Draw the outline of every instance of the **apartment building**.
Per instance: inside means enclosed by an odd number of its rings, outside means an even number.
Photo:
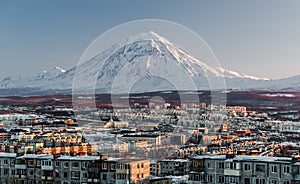
[[[202,183],[239,184],[285,184],[300,183],[300,171],[299,162],[294,161],[292,158],[282,157],[273,157],[251,156],[238,156],[234,158],[228,158],[224,155],[210,155],[206,156],[200,156],[194,157],[190,159],[191,167],[189,175],[189,183]]]
[[[92,156],[62,156],[55,159],[54,163],[55,183],[60,184],[75,184],[88,183],[89,174],[88,171],[88,164],[92,162],[94,162],[100,159],[100,157]]]
[[[18,184],[34,184],[38,183],[45,184],[49,184],[53,183],[54,178],[53,173],[53,159],[54,159],[53,155],[40,154],[40,155],[31,154],[27,154],[16,158],[15,169],[15,178]]]
[[[107,159],[106,157],[102,156],[101,156],[99,160],[95,160],[94,162],[90,162],[88,166],[88,174],[89,172],[88,183],[91,184],[97,183],[106,184],[115,184],[116,182],[116,167],[118,158],[111,158]]]
[[[181,159],[176,159],[172,160],[164,160],[158,161],[158,176],[180,176],[187,175],[189,172],[190,161],[189,160]]]
[[[125,141],[124,142],[141,141],[147,141],[147,143],[148,145],[157,146],[161,145],[162,141],[162,137],[160,135],[154,134],[149,134],[139,133],[133,134],[133,133],[131,134],[126,134],[121,137],[121,140]]]
[[[134,184],[138,183],[142,183],[146,181],[150,175],[150,160],[144,159],[121,159],[117,161],[116,170],[116,184],[123,184],[134,183]]]
[[[224,172],[226,156],[224,155],[203,155],[205,156],[200,156],[192,157],[190,160],[190,168],[189,179],[189,183],[193,184],[206,183],[225,183]]]
[[[0,175],[1,175],[0,179],[0,183],[5,184],[13,184],[17,183],[15,176],[15,162],[17,157],[16,153],[0,153]]]

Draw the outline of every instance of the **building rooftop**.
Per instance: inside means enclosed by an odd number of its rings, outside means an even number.
[[[267,162],[284,162],[289,163],[293,160],[292,159],[291,157],[273,157],[257,156],[242,156],[240,155],[232,159],[234,160],[243,161],[243,160],[246,161],[250,161]]]
[[[200,156],[196,156],[190,158],[192,159],[226,159],[226,155],[202,155]]]
[[[53,159],[54,157],[53,155],[45,154],[26,154],[17,158],[20,159]]]
[[[135,158],[129,158],[127,159],[119,159],[118,162],[124,163],[135,162],[148,160],[151,161],[149,159]]]
[[[58,157],[57,160],[68,160],[73,161],[71,160],[75,161],[78,160],[82,161],[86,160],[87,161],[100,160],[100,157],[98,156],[60,156],[62,157]]]
[[[17,155],[16,153],[7,153],[1,152],[0,155],[0,157],[10,158],[14,158],[18,156]]]
[[[181,159],[175,159],[167,160],[169,159],[165,159],[160,161],[161,162],[189,162],[189,160]]]

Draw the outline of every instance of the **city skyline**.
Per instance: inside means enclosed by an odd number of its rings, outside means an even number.
[[[202,37],[209,45],[219,60],[221,66],[230,69],[246,74],[274,79],[289,77],[299,75],[299,54],[298,49],[300,27],[296,23],[300,14],[297,9],[300,3],[295,1],[282,2],[278,1],[256,1],[251,3],[234,1],[229,3],[221,2],[200,2],[188,3],[180,2],[172,3],[153,1],[151,3],[134,1],[134,5],[121,1],[117,7],[115,2],[93,2],[89,4],[80,1],[48,2],[41,3],[33,1],[25,2],[2,2],[0,8],[1,22],[3,26],[1,30],[0,55],[1,70],[0,79],[9,76],[28,75],[50,69],[56,66],[68,69],[76,65],[87,46],[100,35],[113,27],[130,21],[146,19],[160,19],[175,22],[187,27]]]

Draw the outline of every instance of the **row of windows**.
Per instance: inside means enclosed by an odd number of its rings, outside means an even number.
[[[79,168],[80,166],[80,162],[71,162],[71,164],[72,168]],[[87,168],[88,164],[87,162],[82,162],[81,165],[82,168]],[[66,161],[64,163],[63,161],[63,165],[66,169],[67,167],[68,169],[69,165],[70,162]],[[57,161],[56,160],[55,165],[56,167],[60,167],[61,162]]]
[[[108,164],[106,163],[102,163],[102,168],[103,170],[107,170],[107,168]],[[110,168],[111,170],[115,170],[116,168],[116,164],[110,164]]]
[[[144,173],[141,173],[141,175],[139,174],[138,173],[136,177],[139,179],[140,179],[140,175],[142,180],[144,177]]]
[[[210,183],[214,182],[213,177],[214,176],[209,174],[205,176],[204,174],[193,174],[191,175],[190,176],[190,180],[195,181],[203,181],[210,182]],[[217,182],[220,183],[240,183],[240,179],[238,177],[228,176],[218,176],[217,178]],[[266,184],[266,179],[264,178],[255,178],[257,179],[253,179],[254,184]],[[270,179],[270,184],[279,184],[279,181],[276,179]],[[244,183],[247,184],[252,184],[250,178],[244,178]],[[283,184],[291,184],[290,181],[286,180],[287,181],[283,181]]]
[[[8,159],[4,159],[3,161],[3,165],[9,165],[9,163],[10,161],[12,166],[13,165],[15,164],[15,160],[11,160],[11,161]],[[1,163],[1,162],[0,161],[0,163]]]
[[[101,176],[102,180],[107,180],[108,179],[107,175],[108,174],[102,174],[102,178]],[[111,176],[109,179],[116,179],[116,175],[114,174],[109,175]]]
[[[225,166],[225,163],[223,162],[218,162],[218,169],[222,169],[226,168],[231,169],[239,169],[239,163],[232,162],[228,163],[227,162]],[[255,167],[255,171],[260,172],[265,172],[266,170],[266,165],[260,164],[256,164]],[[277,165],[271,165],[271,172],[274,173],[278,173],[278,169],[279,170]],[[283,173],[288,174],[286,173],[290,173],[290,166],[283,166]],[[249,164],[245,164],[244,163],[243,168],[246,171],[250,171],[251,169],[251,165]],[[202,162],[198,161],[193,161],[193,167],[198,167],[202,165]],[[212,164],[211,161],[209,162],[207,162],[207,168],[212,168]]]
[[[81,175],[80,176],[80,171],[72,171],[70,174],[71,179],[80,179]],[[67,179],[69,176],[69,172],[63,172],[62,174],[62,178],[63,178]],[[83,172],[82,175],[82,176],[84,179],[88,178],[88,174],[87,172]],[[55,175],[55,177],[59,178],[60,177],[61,177],[59,172],[56,172]]]
[[[117,179],[119,180],[123,180],[127,179],[127,175],[125,174],[117,174]]]

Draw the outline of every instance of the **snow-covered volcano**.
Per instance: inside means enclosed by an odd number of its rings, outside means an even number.
[[[95,57],[68,70],[64,70],[58,67],[29,77],[7,77],[0,82],[0,87],[1,91],[15,91],[16,93],[25,92],[29,89],[32,94],[48,91],[52,92],[69,91],[73,88],[79,91],[89,89],[89,91],[95,90],[100,93],[121,93],[125,90],[133,92],[144,92],[162,90],[199,90],[222,89],[226,88],[237,89],[270,88],[273,86],[279,86],[282,88],[294,87],[286,83],[284,79],[281,81],[274,81],[240,73],[223,68],[210,66],[189,54],[185,51],[164,38],[153,32],[149,32],[128,38],[124,41],[114,45],[101,52]],[[299,85],[299,81],[290,80],[295,85]]]

